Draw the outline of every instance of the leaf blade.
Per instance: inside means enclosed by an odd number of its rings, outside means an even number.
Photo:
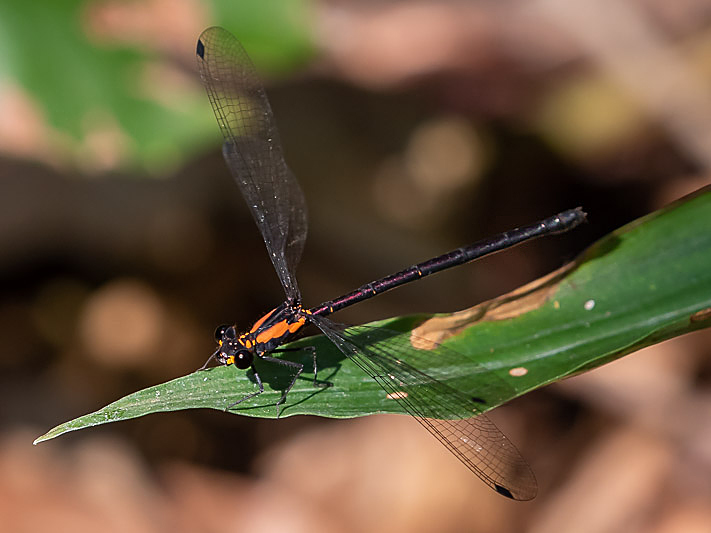
[[[512,398],[565,377],[594,368],[650,344],[711,325],[711,231],[711,188],[705,188],[690,198],[635,221],[595,243],[571,265],[504,296],[449,315],[409,316],[373,323],[393,330],[413,333],[412,343],[432,338],[449,352],[462,355],[459,362],[448,357],[440,368],[432,356],[432,368],[418,368],[473,396],[493,379],[506,383],[511,392],[481,410],[488,410]],[[154,413],[189,408],[223,409],[257,388],[250,376],[231,367],[218,367],[205,372],[195,373],[132,394],[95,412],[58,426],[36,440],[35,444],[73,430]],[[381,413],[402,413],[402,408],[323,337],[299,340],[291,345],[315,345],[319,362],[319,379],[334,383],[331,388],[314,388],[310,374],[301,375],[281,409],[282,416],[305,414],[342,418]],[[251,416],[276,417],[275,405],[290,377],[280,366],[259,362],[258,370],[265,384],[265,393],[241,405],[234,412]],[[289,357],[311,368],[310,354],[298,351]],[[479,371],[471,372],[472,362]]]

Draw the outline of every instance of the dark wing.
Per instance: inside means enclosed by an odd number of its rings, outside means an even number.
[[[307,230],[306,205],[300,186],[285,163],[272,111],[262,84],[245,50],[232,34],[220,27],[210,27],[202,33],[197,44],[197,58],[200,74],[224,138],[223,154],[230,170],[236,180],[262,234],[269,254],[288,298],[299,299],[299,292],[294,271],[301,257]]]
[[[424,361],[428,350],[418,350],[412,346],[408,335],[376,328],[358,327],[339,332],[329,320],[316,316],[310,318],[338,348],[383,388],[392,400],[396,401],[474,473],[498,493],[516,500],[529,500],[535,497],[537,490],[536,479],[528,464],[509,440],[481,410],[473,398],[398,359],[405,352],[416,352],[414,359]]]

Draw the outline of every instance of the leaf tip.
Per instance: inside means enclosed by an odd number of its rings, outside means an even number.
[[[34,440],[32,444],[36,446],[37,444],[53,439],[65,432],[66,431],[57,431],[59,428],[59,426],[54,428],[42,435],[38,437]]]

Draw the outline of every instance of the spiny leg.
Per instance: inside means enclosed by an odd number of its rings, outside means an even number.
[[[318,373],[317,365],[316,348],[313,346],[300,346],[302,347],[279,348],[272,351],[271,353],[276,353],[302,351],[307,351],[311,352],[313,361],[313,372],[314,376],[313,381],[313,386],[319,388],[324,388],[331,387],[333,384],[329,382],[319,382],[317,378],[317,371]]]
[[[264,387],[260,377],[253,363],[250,368],[251,369],[259,387],[258,391],[247,395],[235,402],[228,406],[225,410],[228,411],[237,405],[260,394],[264,392]]]
[[[214,352],[213,352],[209,358],[207,360],[201,367],[197,369],[198,372],[201,371],[205,370],[210,362],[216,357],[219,352],[219,348]]]
[[[282,396],[276,404],[277,410],[277,419],[280,415],[280,405],[284,403],[288,394],[303,371],[304,365],[300,363],[285,360],[264,355],[258,357],[263,360],[291,367],[296,369],[296,373],[288,386],[283,393]],[[315,387],[329,387],[333,384],[328,382],[323,383],[317,382],[317,370],[316,351],[314,346],[307,346],[306,347],[278,348],[269,353],[277,353],[299,351],[305,350],[311,352],[313,358],[314,380],[313,382]],[[253,363],[251,369],[259,387],[259,391],[247,395],[227,407],[226,411],[239,404],[264,392],[264,387],[261,379]],[[207,366],[210,360],[214,357],[217,352],[216,351],[200,370]]]
[[[284,403],[288,394],[294,385],[297,379],[301,374],[303,370],[303,364],[272,357],[262,355],[258,356],[263,360],[288,366],[296,369],[293,379],[283,393],[281,399],[276,403],[277,411],[277,420],[280,415],[280,405]],[[287,349],[282,351],[292,351]],[[259,381],[260,385],[261,388],[261,381]],[[255,376],[257,375],[255,370]]]

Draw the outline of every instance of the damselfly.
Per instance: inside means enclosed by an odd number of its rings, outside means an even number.
[[[435,356],[432,351],[416,349],[405,335],[367,327],[357,328],[352,333],[339,327],[325,317],[330,314],[393,288],[456,265],[462,264],[537,237],[568,231],[585,220],[585,214],[578,208],[461,248],[364,285],[350,293],[310,308],[304,307],[294,272],[301,256],[307,232],[306,205],[300,186],[285,163],[272,112],[262,84],[244,49],[235,37],[222,28],[212,27],[202,32],[197,44],[197,58],[201,77],[224,137],[223,155],[254,217],[286,295],[285,302],[256,321],[249,331],[241,333],[233,326],[221,326],[215,331],[218,348],[212,357],[222,364],[252,371],[258,389],[232,405],[238,404],[263,392],[265,388],[253,362],[257,359],[287,366],[293,371],[293,378],[277,403],[277,411],[303,370],[303,364],[270,355],[289,350],[280,347],[308,324],[314,324],[354,363],[379,384],[390,398],[394,399],[461,461],[486,483],[502,495],[519,500],[532,499],[537,491],[536,480],[529,466],[509,440],[481,411],[481,398],[473,398],[418,369],[416,362]],[[314,375],[316,371],[316,355],[314,351]]]

